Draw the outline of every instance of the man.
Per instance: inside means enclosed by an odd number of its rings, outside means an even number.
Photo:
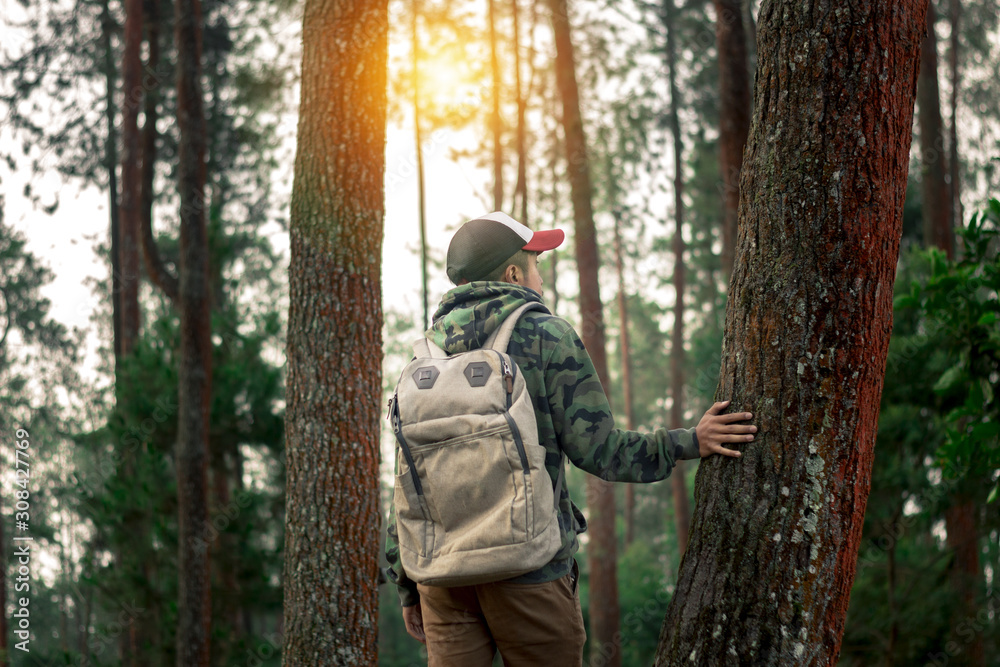
[[[546,448],[546,469],[555,488],[564,455],[577,467],[608,481],[651,482],[667,478],[678,459],[692,459],[717,454],[738,458],[741,454],[722,445],[752,441],[756,426],[735,424],[752,418],[749,413],[720,414],[729,402],[715,403],[695,428],[645,433],[616,429],[609,404],[590,357],[571,324],[544,311],[532,310],[523,315],[515,327],[507,351],[522,373],[534,406],[539,443]],[[400,561],[394,511],[389,514],[386,545],[389,579],[398,585],[407,632],[427,645],[430,666],[490,666],[498,648],[506,665],[578,666],[582,664],[585,635],[577,588],[577,567],[573,557],[579,546],[578,535],[586,530],[586,521],[563,487],[557,511],[562,545],[546,566],[513,579],[474,586],[442,587],[418,585],[409,579]],[[444,296],[426,336],[451,355],[480,347],[510,313],[527,302],[541,302],[542,279],[537,266],[538,253],[558,247],[565,238],[561,230],[535,232],[499,211],[466,222],[454,235],[447,253],[447,274],[457,286]]]

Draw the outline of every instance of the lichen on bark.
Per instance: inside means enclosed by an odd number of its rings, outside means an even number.
[[[838,655],[868,490],[880,393],[891,322],[891,291],[898,249],[919,47],[926,5],[916,2],[869,1],[849,4],[829,1],[809,4],[777,1],[762,5],[759,24],[755,111],[741,175],[738,237],[717,400],[733,399],[732,411],[751,411],[760,433],[738,461],[716,457],[703,461],[697,477],[695,519],[674,597],[664,620],[656,664],[833,665]]]

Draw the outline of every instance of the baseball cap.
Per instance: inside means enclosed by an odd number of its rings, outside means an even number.
[[[540,252],[553,249],[561,245],[565,237],[563,230],[534,231],[503,212],[496,211],[468,221],[461,226],[452,239],[447,252],[447,275],[456,285],[464,280],[470,281],[481,280],[495,270],[505,261],[521,250]]]

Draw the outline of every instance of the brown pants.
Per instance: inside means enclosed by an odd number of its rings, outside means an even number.
[[[570,574],[555,581],[536,584],[517,584],[502,582],[449,588],[419,585],[421,610],[430,667],[490,667],[498,648],[506,667],[581,667],[586,636],[574,574]]]

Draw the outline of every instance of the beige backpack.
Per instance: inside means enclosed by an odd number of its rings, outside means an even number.
[[[511,314],[480,349],[450,356],[426,338],[414,344],[415,357],[402,372],[389,410],[397,443],[394,501],[401,562],[409,578],[419,584],[445,586],[469,585],[512,578],[547,565],[562,544],[557,517],[558,498],[561,492],[563,465],[561,456],[555,493],[545,467],[545,448],[539,444],[534,411],[523,377],[506,351],[513,328],[521,314],[540,305],[530,302]]]

